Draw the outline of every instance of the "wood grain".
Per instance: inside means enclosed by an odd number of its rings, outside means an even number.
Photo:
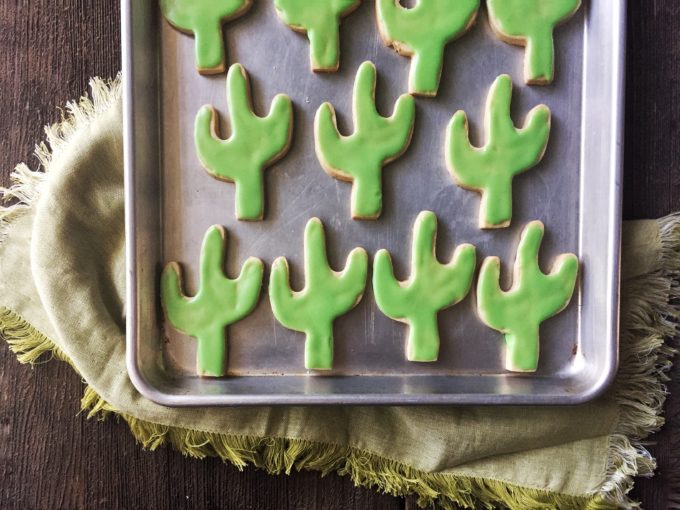
[[[123,423],[89,421],[77,414],[82,383],[65,364],[53,362],[33,370],[19,365],[3,343],[0,348],[0,505],[4,508],[172,508],[307,509],[382,509],[417,508],[413,499],[402,500],[353,487],[349,479],[306,472],[273,478],[251,468],[241,472],[216,460],[199,461],[187,459],[168,448],[150,454],[136,445]],[[116,0],[0,0],[0,184],[7,185],[9,173],[16,163],[24,161],[34,167],[38,164],[32,153],[44,125],[59,120],[59,107],[86,91],[89,76],[113,77],[120,68],[119,8]],[[624,211],[625,218],[657,217],[680,209],[680,142],[678,127],[680,116],[680,4],[675,0],[630,0],[626,153]],[[669,480],[680,467],[680,451],[670,446],[680,444],[680,383],[673,382],[669,408],[672,419],[651,448],[659,460],[659,476],[639,482],[634,494],[650,509],[669,508]]]

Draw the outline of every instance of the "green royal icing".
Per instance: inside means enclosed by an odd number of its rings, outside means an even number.
[[[534,221],[527,225],[522,235],[515,263],[514,282],[512,288],[506,292],[500,288],[500,260],[496,257],[490,257],[485,260],[479,275],[477,294],[478,313],[483,322],[492,328],[504,333],[507,346],[506,365],[507,370],[519,372],[532,372],[537,370],[539,355],[539,327],[542,322],[564,310],[570,301],[575,287],[579,265],[578,258],[572,254],[561,255],[556,261],[550,274],[543,274],[538,265],[538,254],[544,233],[544,226],[540,221]]]
[[[237,218],[241,220],[261,220],[264,214],[264,189],[263,174],[265,168],[285,155],[288,150],[292,134],[293,115],[291,99],[284,95],[279,95],[274,98],[268,117],[259,117],[253,112],[250,96],[250,88],[245,70],[239,63],[230,67],[227,79],[227,90],[229,111],[232,119],[232,133],[228,140],[220,140],[217,131],[217,112],[210,106],[204,106],[197,115],[195,126],[195,143],[198,157],[209,174],[218,179],[236,183],[235,205]]]
[[[252,0],[160,0],[161,9],[165,17],[173,26],[182,31],[194,34],[195,38],[196,65],[199,71],[204,74],[222,73],[226,67],[226,61],[222,29],[223,23],[239,16],[246,12],[252,3]]]
[[[384,41],[402,55],[412,56],[412,60],[408,91],[413,94],[427,96],[435,96],[438,90],[443,64],[444,49],[447,44],[465,33],[474,22],[479,8],[479,0],[418,0],[413,8],[405,8],[400,5],[399,0],[376,0],[377,19],[380,31]]]
[[[458,185],[482,193],[480,211],[480,228],[493,228],[508,227],[512,217],[512,181],[515,176],[537,165],[541,160],[547,146],[551,124],[551,111],[546,105],[539,105],[530,112],[522,129],[516,129],[509,113],[512,95],[512,81],[508,75],[500,75],[493,84],[487,100],[485,125],[487,144],[481,149],[470,146],[468,120],[464,111],[458,111],[453,117],[448,127],[446,137],[447,141],[446,154],[448,167]]]
[[[450,264],[440,264],[436,257],[436,245],[437,219],[434,213],[426,211],[420,213],[415,223],[412,250],[412,271],[409,280],[401,283],[395,279],[390,253],[383,249],[377,253],[374,264],[373,285],[376,302],[381,311],[391,318],[407,323],[409,327],[406,355],[409,361],[429,362],[438,360],[440,342],[437,315],[439,311],[459,303],[468,293],[470,289],[476,265],[476,250],[474,246],[467,244],[459,246],[455,251]]]
[[[548,84],[553,81],[554,73],[554,44],[553,35],[556,25],[567,20],[577,12],[581,4],[581,0],[487,0],[491,24],[501,37],[511,43],[526,46],[525,71],[525,81],[530,84]]]
[[[341,19],[348,15],[360,5],[361,0],[274,0],[274,4],[279,17],[294,30],[306,33],[310,43],[310,56],[312,71],[337,71],[339,64],[340,49],[339,38],[339,27]]]
[[[349,255],[345,269],[340,273],[336,273],[329,267],[323,225],[319,219],[313,217],[307,224],[305,231],[304,264],[306,283],[303,291],[295,292],[290,287],[288,262],[285,258],[280,258],[275,261],[272,268],[269,289],[272,310],[276,318],[283,326],[306,334],[305,351],[305,367],[310,370],[327,370],[333,367],[333,321],[356,306],[361,299],[365,288],[368,268],[368,258],[364,248],[356,248]]]
[[[204,376],[219,377],[225,375],[227,352],[225,329],[229,326],[249,315],[258,303],[263,277],[263,264],[259,259],[251,257],[243,265],[240,276],[235,281],[224,276],[225,242],[225,232],[221,226],[212,226],[205,235],[200,258],[200,289],[194,297],[188,298],[182,290],[181,269],[177,263],[169,263],[164,270],[161,279],[161,291],[162,305],[168,320],[178,331],[191,336],[197,340],[197,374]]]
[[[415,100],[407,94],[401,96],[396,103],[393,115],[387,119],[378,113],[375,103],[376,69],[372,62],[365,62],[360,66],[355,80],[353,101],[354,133],[346,137],[341,135],[338,130],[334,107],[329,103],[324,103],[317,112],[315,122],[316,153],[322,166],[331,176],[353,183],[351,203],[351,211],[353,219],[374,219],[380,216],[382,209],[382,166],[400,157],[410,144],[415,118]]]

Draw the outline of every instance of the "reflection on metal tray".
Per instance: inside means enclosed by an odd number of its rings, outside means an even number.
[[[144,396],[165,405],[348,404],[561,404],[584,402],[604,391],[617,368],[622,95],[625,1],[586,2],[575,18],[556,31],[556,81],[549,87],[524,86],[522,77],[524,49],[501,42],[493,35],[484,9],[470,32],[447,48],[439,96],[434,99],[418,99],[416,127],[411,148],[384,171],[384,213],[378,221],[352,221],[349,212],[351,186],[325,175],[314,152],[313,119],[317,107],[326,100],[336,105],[341,130],[351,131],[351,99],[354,76],[361,62],[371,59],[378,68],[377,102],[381,113],[388,116],[397,97],[406,89],[409,61],[384,46],[377,31],[373,2],[366,2],[341,25],[341,66],[338,74],[314,74],[309,71],[308,42],[279,21],[271,2],[256,2],[249,14],[225,26],[229,63],[241,62],[250,74],[256,112],[265,114],[275,93],[287,93],[294,101],[295,123],[291,152],[266,172],[266,217],[262,222],[238,222],[234,215],[234,186],[211,179],[201,168],[193,146],[194,117],[202,104],[214,104],[227,123],[225,75],[206,77],[195,72],[193,39],[170,28],[162,19],[155,0],[123,0],[128,268],[128,368],[133,382]],[[404,359],[406,327],[385,317],[377,308],[369,285],[360,305],[335,323],[335,368],[328,374],[307,374],[303,368],[304,336],[286,329],[274,320],[266,293],[267,269],[262,298],[253,314],[229,328],[229,378],[202,379],[195,376],[196,342],[166,326],[159,305],[159,274],[166,261],[182,261],[190,290],[194,291],[202,236],[211,224],[225,225],[229,235],[227,271],[233,278],[248,255],[260,257],[269,269],[277,256],[289,258],[294,286],[303,287],[302,242],[307,219],[317,215],[325,224],[331,263],[338,269],[351,249],[362,245],[372,257],[380,247],[392,251],[398,277],[405,278],[409,270],[411,228],[419,211],[432,210],[439,218],[438,256],[446,260],[455,245],[468,241],[478,247],[478,258],[500,255],[506,284],[521,230],[530,220],[541,219],[548,228],[540,259],[545,268],[558,253],[573,251],[582,259],[580,286],[567,310],[542,325],[540,367],[536,374],[520,375],[503,371],[503,336],[481,324],[474,312],[474,295],[440,315],[441,349],[438,363],[415,364]],[[479,196],[455,186],[444,165],[444,131],[455,110],[464,109],[470,115],[473,142],[480,143],[484,105],[488,88],[500,73],[509,73],[514,80],[513,115],[517,124],[531,107],[544,102],[553,110],[553,128],[546,156],[540,165],[515,180],[513,222],[511,228],[484,232],[477,227]]]

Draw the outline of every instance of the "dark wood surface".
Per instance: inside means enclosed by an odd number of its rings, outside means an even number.
[[[152,453],[142,451],[122,424],[110,419],[102,424],[78,414],[82,382],[64,363],[52,362],[34,369],[19,365],[4,344],[0,346],[0,508],[120,508],[217,507],[245,509],[389,509],[414,508],[416,503],[355,488],[348,479],[332,475],[322,478],[315,473],[297,473],[289,477],[270,477],[252,468],[240,472],[215,460],[189,460],[168,448]],[[17,162],[38,163],[32,154],[34,144],[41,139],[43,126],[59,119],[58,107],[85,91],[90,76],[114,77],[120,67],[119,7],[116,0],[0,0],[0,184],[7,185],[9,173]],[[624,214],[626,219],[653,218],[680,210],[680,5],[676,0],[630,0],[627,120]],[[669,402],[669,423],[649,447],[659,461],[659,474],[654,479],[639,481],[635,493],[649,510],[669,508],[669,487],[673,472],[680,472],[680,384],[674,381]]]

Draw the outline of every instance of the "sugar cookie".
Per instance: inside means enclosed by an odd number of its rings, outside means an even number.
[[[288,262],[285,258],[279,258],[274,262],[271,272],[269,291],[272,310],[276,318],[283,326],[306,334],[305,349],[305,367],[310,370],[330,370],[333,365],[333,322],[356,306],[362,298],[366,284],[368,265],[368,257],[364,248],[355,248],[349,255],[345,269],[339,273],[332,270],[328,263],[323,225],[319,219],[313,217],[307,224],[305,231],[304,252],[304,266],[306,277],[305,289],[296,293],[290,287]]]
[[[509,76],[501,75],[494,83],[488,96],[486,108],[485,127],[487,141],[485,147],[479,148],[471,146],[469,139],[467,115],[462,111],[456,112],[448,127],[446,137],[446,159],[449,170],[457,184],[461,187],[482,193],[479,226],[483,229],[501,228],[509,226],[512,218],[512,183],[515,176],[532,168],[541,161],[547,146],[551,125],[551,111],[546,105],[538,105],[529,114],[522,129],[516,129],[509,112],[512,95],[512,82]]]
[[[182,270],[176,262],[169,263],[164,269],[161,279],[161,296],[163,308],[170,324],[179,331],[196,339],[198,343],[197,354],[197,375],[217,377],[225,375],[227,354],[226,327],[244,318],[252,312],[258,302],[263,278],[263,263],[259,259],[251,257],[243,265],[240,276],[235,281],[224,276],[225,242],[226,233],[221,226],[213,226],[207,232],[204,238],[201,254],[200,267],[200,289],[194,297],[189,298],[183,293]]]
[[[381,249],[374,259],[373,286],[376,302],[381,311],[391,318],[407,324],[409,328],[406,356],[409,361],[422,362],[432,362],[438,359],[440,342],[437,315],[439,311],[451,307],[463,300],[470,290],[476,265],[476,248],[468,243],[457,247],[449,264],[439,264],[436,255],[437,218],[433,212],[425,211],[419,214],[414,227],[411,274],[407,281],[401,282],[395,279],[390,253]]]
[[[310,44],[310,53],[311,69],[316,72],[334,72],[338,70],[340,58],[339,26],[342,18],[354,11],[360,4],[362,0],[274,0],[274,4],[279,17],[290,27],[297,32],[306,33]]]
[[[538,263],[538,254],[544,233],[544,225],[539,221],[533,221],[525,227],[518,249],[515,263],[513,287],[508,291],[503,291],[500,286],[500,262],[498,257],[489,257],[484,261],[479,277],[477,291],[477,303],[479,316],[486,325],[503,333],[507,344],[506,369],[515,372],[535,372],[538,366],[539,350],[539,327],[542,322],[564,310],[569,303],[575,288],[579,266],[578,258],[573,254],[563,254],[555,261],[551,273],[546,275],[541,270]]]
[[[349,136],[342,136],[338,131],[334,107],[329,103],[324,103],[317,112],[315,122],[315,143],[317,156],[322,166],[327,173],[335,178],[353,183],[351,202],[351,214],[354,219],[375,219],[380,216],[382,209],[382,167],[402,155],[410,144],[415,118],[415,103],[413,98],[406,94],[401,96],[396,103],[393,115],[388,118],[382,117],[377,111],[375,103],[376,69],[372,62],[364,62],[359,68],[355,82],[353,99],[354,133]]]
[[[461,36],[474,24],[479,7],[479,0],[418,0],[413,8],[402,7],[399,0],[376,0],[376,7],[379,30],[384,41],[388,46],[392,46],[398,53],[412,58],[408,89],[411,94],[425,96],[437,96],[443,64],[444,50],[447,44]]]
[[[554,41],[553,34],[556,26],[570,19],[578,10],[581,4],[581,0],[487,0],[490,24],[501,40],[509,43],[526,47],[526,52],[524,70],[525,81],[529,84],[536,85],[543,85],[550,84],[554,77]]]
[[[226,68],[226,60],[222,29],[223,24],[244,14],[252,4],[252,0],[160,0],[160,5],[164,16],[171,25],[182,32],[194,35],[195,39],[196,67],[201,74],[216,74],[224,72]]]
[[[198,157],[208,173],[219,180],[236,183],[235,209],[237,218],[241,220],[262,220],[264,213],[264,169],[286,155],[290,145],[293,123],[292,103],[289,97],[282,94],[277,95],[274,99],[269,114],[265,117],[259,117],[253,112],[247,75],[243,67],[238,63],[230,67],[227,79],[227,91],[229,111],[232,119],[232,135],[226,140],[220,139],[218,131],[218,115],[212,106],[204,106],[197,115],[195,126],[195,144]]]

